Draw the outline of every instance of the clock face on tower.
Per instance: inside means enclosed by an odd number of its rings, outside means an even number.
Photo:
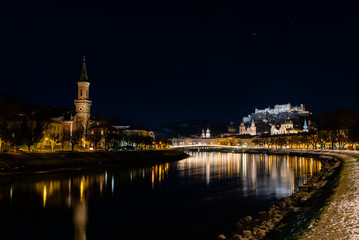
[[[80,113],[83,109],[82,107],[79,107],[79,108]]]

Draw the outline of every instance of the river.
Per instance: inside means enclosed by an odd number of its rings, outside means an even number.
[[[147,167],[126,169],[115,169],[77,170],[47,173],[30,173],[18,175],[0,175],[0,239],[73,239],[77,240],[94,239],[164,239],[168,240],[187,239],[215,239],[221,233],[230,233],[234,228],[237,219],[267,209],[274,201],[292,194],[314,174],[321,170],[321,163],[311,158],[257,154],[223,153],[217,152],[188,152],[192,156],[180,161]]]

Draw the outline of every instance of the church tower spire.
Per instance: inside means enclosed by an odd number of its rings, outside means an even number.
[[[303,130],[304,132],[308,132],[308,127],[307,122],[305,117],[304,121]]]
[[[83,56],[83,62],[81,72],[79,81],[87,81],[88,83],[88,77],[87,73],[85,60],[85,56]]]
[[[90,108],[93,102],[89,100],[89,90],[90,82],[89,82],[87,73],[85,59],[85,55],[83,58],[83,62],[79,81],[77,82],[78,88],[78,99],[74,100],[74,103],[76,107],[75,124],[75,129],[81,129],[86,130],[86,127],[90,118]]]

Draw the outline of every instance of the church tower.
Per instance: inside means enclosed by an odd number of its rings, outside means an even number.
[[[245,135],[246,133],[246,128],[243,121],[242,121],[239,128],[239,134],[241,135]]]
[[[206,135],[205,136],[206,138],[210,138],[211,136],[211,135],[210,131],[209,126],[206,131]]]
[[[251,126],[249,130],[250,130],[249,133],[249,135],[255,136],[257,134],[256,129],[255,123],[253,118],[251,124],[251,125]]]
[[[308,127],[306,119],[305,118],[304,123],[303,130],[304,132],[308,132]]]
[[[90,108],[93,102],[89,100],[89,90],[90,82],[89,82],[86,68],[85,59],[85,55],[83,58],[83,62],[79,81],[77,82],[78,88],[78,99],[74,100],[74,103],[76,107],[76,113],[74,125],[75,125],[75,129],[86,129],[88,122],[90,118]]]

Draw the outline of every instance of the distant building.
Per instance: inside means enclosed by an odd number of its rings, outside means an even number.
[[[255,112],[245,117],[243,117],[243,122],[245,123],[250,122],[253,118],[260,119],[264,122],[268,122],[268,121],[267,117],[273,115],[287,114],[288,115],[292,114],[297,115],[310,115],[310,112],[305,109],[305,105],[303,103],[299,106],[293,106],[289,103],[287,104],[278,104],[273,107],[275,108],[270,108],[270,107],[263,109],[259,109],[255,108]]]
[[[308,132],[308,128],[305,120],[304,124],[303,129],[298,128],[294,128],[293,123],[291,120],[287,119],[285,122],[279,125],[273,124],[271,124],[271,135],[275,135],[290,134],[296,134],[302,132]]]
[[[303,128],[303,132],[308,132],[308,128],[306,119],[305,118]]]
[[[203,129],[202,130],[201,137],[202,139],[207,138],[207,139],[211,138],[211,133],[209,127],[208,127],[206,131]]]
[[[239,128],[239,131],[240,135],[248,135],[253,136],[257,135],[257,131],[254,120],[252,120],[251,125],[250,127],[246,127],[244,123],[245,122],[242,122]]]
[[[232,134],[236,133],[237,130],[235,125],[234,124],[232,120],[228,126],[228,133]]]

